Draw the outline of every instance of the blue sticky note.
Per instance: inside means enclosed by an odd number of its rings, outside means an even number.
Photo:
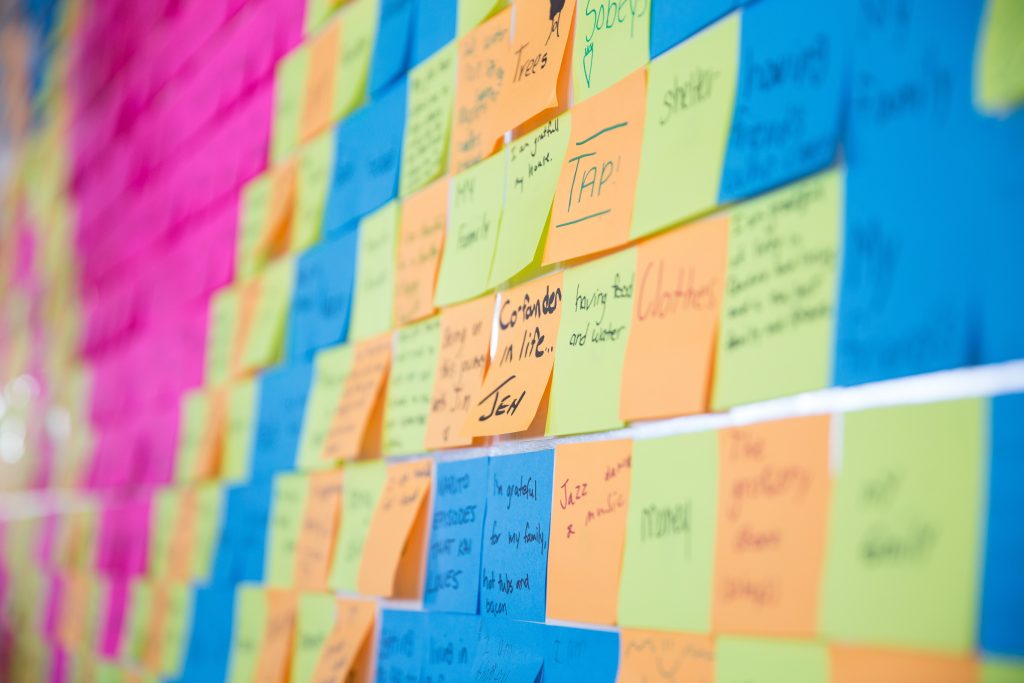
[[[251,470],[253,480],[271,477],[275,473],[293,468],[302,426],[305,402],[312,374],[312,364],[307,361],[280,365],[266,371],[260,376],[258,391],[259,398],[258,413]]]
[[[727,14],[741,4],[739,0],[706,0],[681,2],[677,0],[653,0],[650,30],[650,54],[652,59],[665,52],[708,25]],[[587,11],[578,7],[577,11]]]
[[[236,584],[242,581],[261,581],[263,576],[266,532],[272,497],[272,480],[266,480],[229,488],[226,492],[223,519],[214,565],[211,574],[211,582],[215,585],[227,586]]]
[[[720,201],[724,203],[751,196],[824,168],[832,162],[839,146],[841,117],[848,56],[845,26],[849,25],[848,4],[841,1],[822,3],[811,0],[764,0],[744,9],[742,20],[740,63],[736,97],[720,187]]]
[[[356,233],[344,233],[336,237],[328,239],[310,249],[299,258],[287,334],[287,357],[293,361],[311,360],[316,350],[342,342],[347,339],[355,265]]]
[[[451,681],[472,681],[472,669],[475,659],[480,635],[481,619],[477,615],[431,613],[428,618],[429,626],[429,641],[422,679],[423,683],[445,683]]]
[[[425,582],[424,607],[429,609],[470,614],[478,613],[479,584],[483,530],[487,496],[488,462],[487,457],[467,460],[437,463],[434,491],[434,502]]]
[[[413,20],[413,32],[411,44],[411,66],[417,65],[432,55],[455,38],[457,23],[457,0],[415,0],[415,8]]]
[[[472,678],[464,679],[480,682],[507,683],[537,683],[544,663],[544,625],[522,621],[485,619],[482,623],[480,637],[472,670]]]
[[[619,635],[617,631],[583,629],[564,627],[546,626],[545,633],[544,683],[571,683],[575,681],[587,681],[591,683],[615,683],[618,672],[619,650]]]
[[[1024,565],[1024,527],[1020,524],[1024,516],[1024,393],[992,398],[987,538],[985,548],[980,638],[981,648],[985,653],[1019,657],[1024,656],[1024,585],[1020,582],[1021,570]]]
[[[349,231],[359,217],[356,205],[359,192],[358,155],[360,147],[358,139],[358,111],[339,123],[334,132],[335,150],[332,176],[323,213],[323,234],[330,236]]]
[[[359,190],[355,199],[355,210],[359,218],[377,209],[397,196],[406,107],[406,82],[402,80],[393,85],[377,99],[356,113],[352,124],[355,138],[358,184]]]
[[[550,526],[553,473],[553,450],[491,458],[489,465],[480,588],[481,615],[537,621],[544,621],[546,612],[546,576]]]
[[[234,610],[234,589],[223,587],[197,589],[194,593],[191,631],[180,681],[225,681],[230,653]]]
[[[387,86],[404,76],[409,66],[415,8],[415,0],[381,0],[380,5],[380,12],[377,35],[371,67],[369,84],[371,96],[375,97]]]
[[[381,683],[420,683],[428,640],[426,613],[417,611],[388,610],[381,610],[381,626],[377,665],[377,680]]]

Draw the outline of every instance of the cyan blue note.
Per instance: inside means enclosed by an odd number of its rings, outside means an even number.
[[[544,621],[546,611],[546,575],[550,525],[553,470],[553,450],[491,458],[488,473],[486,513],[483,535],[483,553],[480,586],[480,610],[482,615],[537,621]]]
[[[839,140],[844,87],[848,66],[847,32],[849,24],[848,0],[839,0],[823,3],[812,0],[763,0],[743,9],[739,74],[732,122],[722,175],[720,198],[722,203],[748,197],[791,181],[827,166],[836,156]]]
[[[424,604],[425,609],[472,614],[478,613],[482,539],[488,486],[488,458],[437,463],[434,490],[434,503],[425,581]]]
[[[586,681],[590,683],[615,683],[618,671],[619,651],[619,632],[547,626],[545,632],[544,683],[573,683],[577,681]]]
[[[406,83],[404,79],[392,85],[380,97],[357,112],[353,116],[359,190],[355,199],[356,217],[361,217],[377,209],[397,196],[406,107]]]
[[[377,682],[382,683],[420,683],[428,640],[426,613],[418,611],[385,610],[380,611],[381,619],[381,628],[377,664]]]
[[[194,593],[192,626],[182,673],[180,681],[220,681],[225,680],[230,652],[232,634],[234,607],[234,587],[229,587],[197,588]]]
[[[708,25],[727,14],[741,4],[740,0],[653,0],[650,31],[650,54],[652,59],[665,52]],[[585,0],[577,5],[577,12],[586,12]]]
[[[443,683],[472,680],[472,669],[475,659],[480,635],[481,619],[478,615],[455,614],[447,614],[436,612],[428,615],[429,633],[429,641],[422,679],[422,683]]]
[[[472,671],[472,678],[468,679],[479,683],[536,683],[544,663],[544,631],[546,627],[542,624],[509,620],[483,619],[480,638]]]
[[[352,230],[359,216],[356,204],[359,191],[358,156],[360,145],[358,140],[359,126],[357,112],[344,119],[336,128],[334,134],[335,145],[334,164],[323,215],[323,234],[327,237]]]
[[[214,585],[231,586],[242,581],[260,582],[263,577],[266,532],[272,496],[272,479],[264,480],[227,489],[222,523],[211,580]]]
[[[293,294],[287,337],[287,356],[291,361],[311,360],[316,350],[342,342],[347,338],[350,315],[357,239],[355,233],[344,233],[336,237],[327,239],[304,253],[298,261],[296,282]]]
[[[415,5],[415,0],[381,0],[377,36],[370,71],[370,95],[375,98],[387,86],[404,76],[409,66]]]
[[[415,0],[410,67],[419,64],[455,38],[457,23],[457,0]]]
[[[312,364],[307,361],[280,365],[265,371],[259,379],[258,395],[259,399],[257,424],[252,455],[251,471],[253,480],[269,478],[275,473],[293,468],[303,420],[304,407],[312,373]]]

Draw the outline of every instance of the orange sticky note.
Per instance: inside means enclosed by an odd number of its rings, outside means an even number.
[[[154,583],[152,590],[151,601],[145,633],[141,664],[149,672],[156,673],[161,671],[163,660],[163,645],[165,641],[165,632],[170,600],[169,589],[165,583]]]
[[[296,617],[297,603],[295,593],[286,590],[268,589],[266,593],[267,611],[264,638],[260,649],[258,663],[254,672],[254,683],[280,683],[286,680],[289,666],[292,646],[292,633]]]
[[[638,244],[637,265],[632,318],[621,382],[620,416],[626,421],[659,418],[705,412],[708,406],[719,312],[722,300],[727,256],[728,217],[722,215]]]
[[[425,502],[430,488],[432,475],[432,461],[428,459],[401,462],[389,465],[387,479],[369,527],[359,571],[358,584],[360,594],[413,599],[418,598],[420,592],[426,534]]]
[[[481,385],[489,357],[491,332],[496,298],[491,295],[442,310],[441,318],[441,335],[425,437],[425,448],[435,449],[469,445],[474,439],[464,435],[461,429],[470,410],[472,396]]]
[[[317,683],[341,681],[360,683],[369,680],[372,670],[369,643],[376,615],[376,604],[371,602],[345,599],[337,599],[337,614],[334,625],[325,642],[311,680]]]
[[[239,306],[238,321],[232,345],[230,364],[232,377],[240,377],[245,373],[243,353],[259,304],[261,289],[261,278],[255,278],[249,281],[239,284]]]
[[[830,417],[826,415],[776,421],[719,431],[720,464],[718,529],[713,602],[713,623],[716,632],[779,636],[814,637],[818,621],[818,600],[828,516],[830,487],[829,462]]]
[[[201,440],[196,453],[195,470],[197,477],[204,480],[215,478],[219,473],[225,425],[227,414],[227,387],[220,387],[210,391],[209,412]]]
[[[353,459],[380,455],[380,432],[383,406],[382,390],[385,385],[390,364],[392,347],[391,332],[357,343],[351,370],[325,440],[323,457],[330,460]]]
[[[714,642],[712,637],[670,632],[622,629],[620,633],[620,660],[617,682],[626,683],[714,683],[715,670],[714,655]]]
[[[570,146],[563,163],[553,203],[549,229],[543,260],[546,264],[573,259],[617,247],[628,241],[642,146],[646,91],[646,70],[640,69],[617,84],[572,109]]]
[[[257,244],[258,263],[264,263],[287,251],[290,240],[291,219],[296,195],[297,161],[294,157],[273,171],[270,199],[267,210],[266,222]]]
[[[922,653],[894,650],[886,650],[840,646],[831,646],[830,653],[831,683],[977,683],[980,677],[978,664],[973,657]]]
[[[463,432],[470,437],[514,433],[528,429],[537,413],[550,383],[558,332],[562,313],[562,271],[500,293],[497,348],[482,385],[474,394]]]
[[[294,579],[296,587],[312,590],[317,590],[325,588],[333,551],[333,544],[340,521],[340,509],[343,481],[343,470],[334,470],[310,473],[308,480],[309,491],[298,537],[296,542]]]
[[[631,466],[631,442],[627,440],[558,445],[555,456],[547,585],[547,614],[549,618],[611,625],[616,623],[618,590],[626,528]]]
[[[178,508],[175,523],[170,532],[170,539],[168,545],[168,577],[172,580],[180,582],[189,582],[192,578],[192,556],[196,543],[196,530],[198,523],[198,497],[195,488],[188,488],[181,491],[178,497]]]
[[[333,104],[335,75],[340,65],[338,59],[341,37],[341,17],[330,22],[319,34],[310,39],[308,46],[309,59],[300,128],[300,140],[305,141],[310,140],[330,124]]]
[[[506,77],[506,62],[509,46],[512,8],[510,7],[484,22],[460,39],[458,49],[457,74],[449,155],[451,174],[459,173],[494,152],[504,132],[503,119],[499,111],[499,101]]]
[[[403,200],[401,206],[400,228],[395,277],[394,322],[396,327],[430,316],[434,311],[434,292],[445,234],[448,200],[448,178],[445,177]]]

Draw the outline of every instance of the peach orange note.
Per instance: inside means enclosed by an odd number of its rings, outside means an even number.
[[[620,633],[620,661],[617,681],[623,683],[714,683],[715,672],[714,651],[714,642],[711,637],[673,632],[622,629]]]
[[[174,524],[170,531],[167,554],[168,558],[168,577],[172,580],[180,582],[187,582],[192,579],[193,553],[196,546],[196,531],[199,523],[198,514],[198,494],[195,488],[190,487],[182,490],[178,498],[178,508]]]
[[[489,358],[491,331],[496,297],[490,295],[442,310],[441,316],[441,336],[425,436],[425,448],[436,449],[470,445],[473,440],[461,432],[471,406],[471,398],[482,382]]]
[[[333,551],[333,544],[340,521],[340,509],[343,481],[343,469],[310,473],[308,480],[309,489],[298,538],[296,542],[294,578],[296,587],[309,590],[321,590],[325,588]]]
[[[719,312],[722,302],[727,254],[728,216],[722,215],[641,243],[637,246],[637,266],[632,318],[621,384],[620,415],[625,421],[666,417],[704,412],[708,406]]]
[[[141,659],[141,663],[146,670],[152,673],[161,672],[163,660],[163,647],[165,640],[165,632],[167,625],[167,617],[169,610],[170,596],[167,584],[158,582],[153,585],[151,601],[145,632],[144,645]]]
[[[560,445],[555,449],[555,456],[547,585],[547,614],[549,618],[611,625],[616,623],[618,589],[626,527],[631,467],[631,440],[616,440]]]
[[[446,176],[403,200],[401,206],[400,228],[395,279],[394,321],[396,327],[430,316],[434,311],[434,293],[445,235],[449,184]]]
[[[359,683],[369,680],[371,668],[369,643],[376,615],[376,606],[373,602],[344,599],[338,599],[336,621],[324,644],[312,678],[312,683],[334,683],[340,681]]]
[[[287,251],[290,240],[291,219],[296,195],[296,186],[298,165],[296,159],[291,159],[274,170],[265,226],[257,243],[257,251],[259,255],[259,263],[262,264]]]
[[[831,683],[977,683],[980,677],[978,665],[974,657],[840,646],[831,646],[830,654]]]
[[[286,680],[290,662],[292,646],[292,636],[297,610],[296,594],[290,590],[268,589],[266,593],[267,609],[264,636],[254,677],[254,683],[280,683]]]
[[[225,425],[227,414],[227,387],[218,387],[210,390],[209,413],[195,457],[195,472],[198,479],[206,480],[215,478],[219,473]]]
[[[713,623],[716,632],[776,636],[813,637],[818,623],[818,600],[829,507],[830,481],[828,468],[830,423],[829,415],[776,421],[722,430],[719,436],[720,464],[718,529],[713,604]]]
[[[429,458],[390,464],[385,485],[370,523],[359,571],[358,584],[360,594],[414,599],[419,597],[422,576],[426,530],[425,502],[431,485],[433,463]]]
[[[501,293],[498,316],[498,334],[496,354],[486,373],[483,384],[473,395],[463,433],[469,437],[514,433],[529,429],[548,390],[554,362],[554,354],[563,306],[563,272],[557,272]]]
[[[340,66],[338,58],[341,39],[341,20],[333,20],[320,33],[310,39],[308,44],[309,62],[307,71],[299,138],[303,141],[308,141],[329,125],[333,108],[335,73]]]
[[[323,457],[330,460],[351,459],[379,456],[383,405],[382,395],[391,361],[392,343],[391,333],[389,332],[357,343],[351,371],[345,383],[344,390],[325,440]]]
[[[77,571],[66,574],[63,581],[63,591],[60,618],[58,626],[58,635],[60,643],[67,649],[74,651],[80,648],[83,644],[85,623],[88,617],[88,604],[90,588],[90,578],[85,572]]]
[[[259,305],[261,289],[261,279],[257,277],[245,282],[238,284],[239,307],[238,320],[232,343],[230,365],[232,377],[241,377],[244,373],[244,351],[255,316]]]
[[[545,264],[573,259],[617,247],[628,241],[642,146],[646,90],[646,70],[640,69],[617,84],[572,109],[570,146],[562,166],[552,208],[549,230],[543,258]]]

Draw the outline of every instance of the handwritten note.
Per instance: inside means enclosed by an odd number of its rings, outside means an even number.
[[[456,47],[454,42],[440,49],[434,55],[411,70],[408,79],[407,112],[400,174],[400,195],[404,197],[421,188],[442,175],[447,167],[447,155],[449,144],[456,77]]]
[[[607,624],[616,624],[618,590],[626,528],[631,472],[631,441],[618,440],[559,445],[555,452],[554,489],[551,506],[551,539],[548,567],[547,616],[552,619]]]
[[[362,463],[353,463],[345,468],[345,490],[342,499],[341,520],[328,582],[332,588],[353,592],[358,591],[358,579],[363,551],[370,525],[387,479],[387,466],[382,460]]]
[[[284,342],[284,335],[294,281],[295,263],[292,258],[281,258],[268,265],[259,278],[259,295],[250,325],[245,336],[241,359],[242,367],[249,370],[261,369],[273,364],[281,358]]]
[[[347,338],[351,308],[356,254],[356,233],[346,233],[321,242],[301,255],[299,259],[288,327],[286,357],[291,360],[309,360],[317,349],[339,342]]]
[[[194,545],[191,552],[191,567],[187,577],[194,581],[205,582],[211,575],[220,527],[223,502],[223,490],[219,482],[212,481],[199,485],[195,490],[195,499],[196,517],[192,537]]]
[[[271,163],[276,164],[281,162],[293,152],[299,143],[302,114],[306,84],[306,75],[309,64],[309,50],[304,43],[280,59],[277,64],[274,81],[274,108],[273,127],[271,135],[270,155]]]
[[[440,342],[440,320],[437,316],[402,327],[395,334],[395,348],[391,371],[388,380],[384,410],[383,450],[386,455],[398,455],[423,452],[428,414],[430,410],[435,368]]]
[[[720,184],[736,94],[740,32],[740,16],[735,12],[652,62],[648,70],[649,76],[642,156],[630,235],[636,237],[653,233],[713,209],[719,202]]]
[[[550,381],[562,310],[562,273],[558,272],[501,293],[499,302],[497,350],[495,358],[488,368],[482,387],[473,394],[472,407],[462,432],[467,436],[480,436],[518,432],[527,429],[534,420]]]
[[[544,265],[576,258],[616,247],[628,241],[643,142],[646,83],[646,71],[638,70],[597,97],[574,107],[572,114],[571,145],[562,166],[552,208],[551,221],[543,258]]]
[[[619,623],[625,627],[706,632],[710,632],[718,481],[718,438],[713,431],[652,440],[634,441],[626,539],[619,595]]]
[[[333,470],[307,475],[308,490],[299,530],[295,545],[295,560],[293,573],[295,587],[311,590],[321,590],[325,589],[334,542],[340,521],[340,510],[343,481],[343,470]]]
[[[308,39],[304,46],[308,56],[305,87],[300,124],[300,139],[304,141],[311,139],[326,128],[331,120],[336,72],[339,68],[338,55],[341,44],[342,25],[339,18],[334,18],[319,31]]]
[[[571,683],[582,680],[594,683],[614,683],[618,680],[619,648],[619,636],[617,632],[552,626],[548,626],[544,628],[545,644],[543,680],[549,683]]]
[[[624,2],[613,0],[578,0],[572,59],[573,87],[574,101],[579,103],[608,88],[648,62],[649,56],[651,0],[631,0]]]
[[[971,656],[953,656],[937,653],[918,653],[907,651],[873,649],[834,645],[830,649],[830,683],[858,683],[864,681],[871,681],[879,683],[955,683],[965,681],[979,681],[978,663]]]
[[[368,75],[378,26],[379,0],[354,0],[343,7],[340,12],[341,32],[340,51],[337,55],[338,65],[334,73],[332,117],[336,119],[345,116],[365,101],[367,91]]]
[[[341,345],[323,349],[317,353],[314,363],[313,376],[305,409],[301,434],[296,461],[298,468],[309,469],[327,466],[327,462],[322,456],[324,452],[327,437],[347,383],[353,362],[354,350],[351,345]]]
[[[512,456],[492,458],[489,465],[480,590],[481,615],[537,621],[542,621],[545,616],[547,565],[550,534],[553,457],[552,450]]]
[[[263,373],[259,381],[259,413],[252,452],[259,455],[252,459],[251,475],[255,478],[264,478],[277,472],[293,468],[302,425],[304,406],[312,373],[312,364],[303,363],[278,366]]]
[[[714,683],[714,641],[711,637],[663,631],[648,631],[628,629],[620,629],[620,659],[619,678],[623,681],[643,681],[647,683],[674,683],[678,681],[690,681],[694,683]]]
[[[290,680],[312,681],[316,683],[326,683],[339,680],[364,680],[369,673],[368,656],[370,639],[376,612],[375,605],[371,602],[336,598],[330,594],[304,593],[299,596],[295,638],[295,651],[292,659]]]
[[[208,335],[204,367],[204,376],[207,383],[220,384],[230,376],[235,349],[241,302],[238,287],[227,287],[217,291],[210,299],[209,312]]]
[[[548,425],[548,432],[552,434],[568,434],[606,430],[622,426],[619,407],[623,366],[632,315],[636,260],[636,249],[628,249],[566,271],[564,277],[564,291],[568,294],[556,351],[558,360],[553,373]]]
[[[290,680],[314,681],[313,673],[336,618],[338,599],[328,593],[304,592],[298,595],[295,631],[295,646],[290,669]]]
[[[180,482],[195,480],[207,475],[200,471],[199,460],[211,418],[212,401],[209,393],[201,389],[196,389],[183,394],[181,402],[181,414],[179,427],[177,452],[175,460],[176,474],[175,479]]]
[[[977,582],[984,405],[979,399],[848,413],[844,416],[842,468],[833,491],[821,616],[821,632],[832,640],[899,647],[969,652],[976,632]]]
[[[386,610],[381,610],[381,628],[377,662],[377,681],[420,681],[428,641],[426,613],[415,611]]]
[[[483,619],[475,658],[472,667],[472,681],[502,683],[536,683],[544,663],[544,625],[523,621]]]
[[[334,160],[335,142],[333,132],[327,132],[311,140],[301,149],[297,170],[295,197],[290,234],[290,246],[292,251],[301,251],[309,248],[320,239],[324,208],[330,183]]]
[[[295,598],[290,592],[267,590],[257,585],[242,585],[236,592],[233,641],[231,650],[228,680],[233,683],[268,682],[283,680],[287,672],[289,655],[291,650],[291,635],[296,613]]]
[[[842,215],[841,175],[833,171],[806,180],[737,207],[731,214],[726,290],[717,350],[713,404],[715,409],[823,388],[829,384],[833,340],[833,311],[836,295],[836,259]]]
[[[982,108],[991,111],[1007,111],[1024,100],[1024,51],[1020,50],[1019,38],[1024,22],[1024,10],[1019,2],[1012,0],[988,0],[979,39],[975,86],[975,99]]]
[[[478,609],[479,583],[483,532],[488,486],[488,458],[478,458],[468,460],[436,463],[436,485],[425,581],[424,607],[438,611],[476,614]]]
[[[344,389],[330,422],[330,426],[325,437],[321,457],[331,461],[372,456],[379,453],[382,409],[382,394],[391,360],[392,341],[390,333],[356,343],[350,371],[344,380]]]
[[[403,200],[401,206],[401,221],[397,252],[397,268],[395,277],[394,325],[399,326],[430,316],[434,311],[434,290],[439,269],[447,221],[449,181],[445,177]]]
[[[423,683],[441,683],[445,681],[472,680],[472,668],[476,655],[480,634],[481,620],[477,615],[433,613],[429,617],[429,638],[422,679]]]
[[[291,587],[294,583],[294,572],[297,542],[301,531],[305,509],[307,505],[309,489],[308,477],[301,474],[279,474],[274,479],[274,490],[267,532],[264,578],[267,585],[278,587]]]
[[[392,202],[360,221],[356,265],[355,285],[350,335],[352,340],[361,340],[391,329],[394,291],[396,244],[399,221],[398,202]]]
[[[256,274],[265,261],[267,255],[258,253],[257,248],[265,233],[269,222],[269,213],[277,175],[272,171],[268,171],[247,182],[241,190],[240,197],[235,267],[237,278],[246,280]]]
[[[829,683],[828,652],[823,645],[812,642],[764,640],[724,637],[718,640],[716,650],[716,667],[715,682],[720,683],[768,683],[784,679],[793,683]]]

